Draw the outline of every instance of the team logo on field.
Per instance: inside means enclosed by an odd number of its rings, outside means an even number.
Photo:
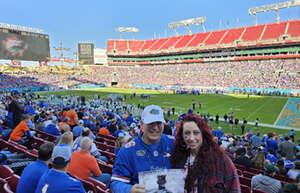
[[[145,151],[143,150],[138,150],[136,153],[136,155],[141,157],[145,155]]]

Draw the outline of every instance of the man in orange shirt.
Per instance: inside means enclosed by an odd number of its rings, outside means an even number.
[[[66,112],[65,117],[65,118],[68,117],[69,119],[68,125],[69,124],[71,128],[72,130],[77,124],[78,120],[78,116],[76,112],[75,111],[75,107],[76,106],[72,105],[69,111]]]
[[[30,132],[28,127],[27,124],[30,120],[32,115],[26,114],[23,119],[12,132],[10,135],[9,140],[11,140],[16,142],[20,144],[24,144],[25,142],[23,136],[25,133],[27,134],[29,138],[33,138],[33,137]]]
[[[80,150],[73,152],[71,158],[67,171],[73,175],[76,176],[81,179],[86,179],[90,177],[91,177],[106,184],[107,187],[109,187],[110,181],[110,174],[102,173],[100,170],[96,159],[92,156],[89,153],[92,147],[92,140],[88,137],[83,137],[80,143]]]

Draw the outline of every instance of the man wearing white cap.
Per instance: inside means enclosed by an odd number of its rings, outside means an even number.
[[[171,168],[170,162],[169,158],[172,151],[174,139],[170,136],[164,135],[163,132],[164,124],[165,122],[162,109],[158,106],[154,105],[150,105],[145,108],[142,114],[140,124],[143,130],[143,132],[134,140],[128,143],[120,150],[116,159],[112,173],[112,181],[110,187],[113,193],[145,193],[145,189],[144,185],[138,183],[138,172],[162,169],[167,169]]]

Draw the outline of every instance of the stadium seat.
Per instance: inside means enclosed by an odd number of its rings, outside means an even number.
[[[91,182],[87,180],[80,179],[80,180],[83,184],[84,188],[86,192],[91,192],[96,193],[97,191],[95,185]]]
[[[264,173],[264,171],[259,169],[253,168],[247,168],[247,172],[249,172],[255,174]]]
[[[112,172],[113,166],[110,164],[108,164],[100,160],[97,160],[100,170],[104,173],[107,173],[112,174]]]
[[[246,169],[246,167],[242,165],[238,164],[234,164],[236,168],[242,171],[245,171]]]
[[[93,183],[95,187],[99,187],[101,190],[105,191],[107,189],[105,184],[93,178],[90,177],[85,180],[88,181],[92,183],[92,185]]]
[[[5,165],[0,165],[0,178],[6,179],[12,176],[13,174],[14,176],[14,171],[12,169]]]
[[[15,175],[13,175],[6,179],[8,183],[8,186],[9,184],[11,190],[14,192],[16,192],[17,187],[20,177],[14,174]]]
[[[246,171],[243,171],[243,176],[251,179],[252,177],[256,175],[256,174]]]
[[[254,189],[253,188],[252,193],[268,193],[266,192],[259,190]]]
[[[5,183],[3,187],[4,193],[14,193],[14,192],[10,187],[8,183]]]
[[[243,177],[244,176],[239,176],[240,183],[249,187],[251,187],[251,178]]]
[[[251,192],[251,188],[248,186],[242,184],[240,185],[241,189],[241,192],[244,193],[250,193]]]
[[[0,179],[0,192],[4,192],[4,184],[8,183],[7,182],[5,179],[1,178]]]

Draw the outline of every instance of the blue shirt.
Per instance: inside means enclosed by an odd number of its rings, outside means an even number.
[[[74,136],[81,136],[81,134],[83,129],[84,128],[80,126],[76,126],[72,129],[74,130],[72,131]]]
[[[40,193],[44,192],[51,193],[85,193],[82,183],[78,180],[69,176],[69,175],[63,172],[58,171],[51,169],[43,175],[39,182],[36,190],[35,193]]]
[[[167,169],[171,168],[170,160],[169,158],[172,152],[174,140],[173,136],[168,136],[163,134],[160,141],[156,144],[151,145],[145,144],[142,140],[141,134],[135,140],[131,141],[121,148],[115,161],[113,170],[112,171],[112,182],[110,187],[113,193],[129,193],[132,185],[138,183],[138,172],[154,170],[161,169]]]
[[[33,193],[35,190],[42,175],[47,171],[48,171],[48,165],[44,162],[40,160],[36,160],[36,161],[28,165],[23,171],[19,181],[18,184],[17,188],[16,193]]]
[[[56,125],[50,124],[44,129],[44,133],[45,132],[49,134],[55,135],[56,136],[60,136],[61,134],[58,129]]]

